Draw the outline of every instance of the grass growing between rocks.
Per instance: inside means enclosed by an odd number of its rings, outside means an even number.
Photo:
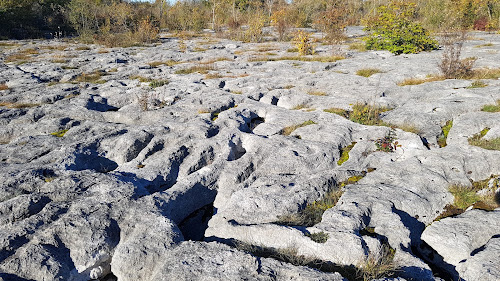
[[[38,50],[33,48],[29,48],[17,52],[10,55],[5,58],[4,62],[7,63],[13,62],[17,64],[23,64],[28,62],[32,60],[32,56],[35,55],[39,54]]]
[[[500,186],[499,176],[493,175],[492,176],[484,180],[472,182],[470,186],[458,185],[453,185],[448,188],[454,197],[454,203],[446,206],[444,210],[434,221],[437,221],[443,218],[458,215],[462,213],[471,206],[475,209],[479,209],[488,211],[492,211],[496,208],[500,207],[500,194],[495,192]]]
[[[484,139],[483,137],[487,134],[490,129],[491,128],[485,128],[479,133],[475,135],[468,139],[469,144],[471,145],[480,147],[484,149],[491,150],[500,150],[500,138],[488,139]]]
[[[139,80],[139,82],[144,83],[148,83],[154,81],[152,78],[150,78],[138,75],[133,75],[128,78],[131,80]]]
[[[169,84],[169,80],[155,80],[151,81],[149,85],[151,88],[155,88],[163,86]]]
[[[8,88],[8,87],[5,83],[1,83],[3,84],[0,84],[0,91],[7,90]]]
[[[181,69],[175,71],[175,74],[179,74],[184,75],[195,73],[206,74],[209,72],[207,71],[216,70],[213,66],[209,65],[197,65],[189,68]]]
[[[73,81],[78,83],[81,82],[91,83],[98,84],[102,84],[106,82],[105,80],[101,79],[101,77],[107,74],[103,71],[95,71],[91,73],[83,73],[76,77]]]
[[[479,80],[475,80],[477,81],[473,81],[470,85],[466,87],[468,89],[483,88],[488,86],[489,85],[484,82]]]
[[[341,148],[340,150],[341,154],[339,160],[337,161],[337,165],[341,165],[349,159],[349,153],[352,149],[355,146],[356,142],[352,142],[352,143],[344,148]]]
[[[306,94],[310,95],[317,96],[327,96],[327,93],[323,91],[310,91]]]
[[[364,77],[369,77],[377,73],[382,73],[383,71],[379,69],[375,68],[363,68],[365,69],[360,69],[356,71],[356,75]]]
[[[302,123],[286,127],[282,129],[280,133],[283,135],[288,136],[294,131],[299,128],[302,127],[304,127],[310,125],[317,124],[317,123],[311,120],[309,120]]]
[[[446,147],[447,145],[447,139],[449,132],[451,129],[453,125],[453,121],[452,120],[448,120],[444,126],[442,128],[442,134],[438,137],[437,142],[440,147]]]
[[[305,266],[316,269],[323,272],[338,272],[345,278],[352,281],[366,281],[378,278],[390,277],[394,277],[398,269],[397,265],[393,262],[395,250],[384,244],[387,249],[383,248],[380,255],[369,254],[366,259],[362,261],[356,266],[350,266],[335,264],[328,261],[323,261],[317,258],[300,255],[296,247],[279,248],[279,249],[270,247],[254,245],[239,241],[234,241],[233,246],[240,250],[258,257],[269,258],[292,264],[296,266]]]
[[[365,125],[386,125],[380,118],[381,113],[391,110],[387,107],[383,107],[361,103],[357,103],[353,105],[351,111],[338,108],[332,108],[326,109],[323,111],[336,114],[346,118],[354,122]]]
[[[19,109],[30,108],[40,106],[40,104],[28,103],[20,103],[4,102],[0,102],[0,106],[3,106],[12,109]]]
[[[357,279],[360,280],[367,281],[386,277],[390,277],[394,276],[397,271],[397,266],[394,260],[396,250],[392,248],[385,242],[382,246],[380,254],[376,255],[371,253],[357,266]]]
[[[496,112],[500,112],[500,100],[497,100],[496,105],[486,105],[482,107],[481,111],[489,112],[493,113]]]
[[[168,66],[172,66],[182,63],[174,60],[168,60],[166,61],[155,61],[148,63],[152,68],[156,68],[162,65]]]

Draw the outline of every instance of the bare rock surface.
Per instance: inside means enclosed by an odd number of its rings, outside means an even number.
[[[500,80],[486,78],[487,88],[469,88],[473,81],[452,79],[409,86],[398,86],[404,79],[440,73],[437,66],[443,50],[398,57],[384,51],[357,52],[342,46],[346,59],[330,62],[275,59],[289,55],[290,42],[245,43],[209,37],[185,40],[186,51],[180,51],[178,37],[165,36],[159,44],[141,47],[113,48],[56,41],[20,41],[0,49],[0,83],[8,88],[0,91],[0,280],[341,280],[362,279],[361,269],[372,259],[381,260],[387,252],[397,269],[386,276],[370,276],[375,280],[474,280],[500,280],[498,211],[469,210],[458,216],[434,221],[454,199],[449,190],[451,184],[467,185],[500,174],[500,152],[471,145],[468,140],[489,127],[484,139],[492,140],[500,137],[500,113],[482,112],[481,107],[500,101]],[[464,45],[464,56],[477,56],[477,67],[497,67],[500,60],[500,35],[478,33]],[[328,111],[333,108],[349,110],[357,103],[388,107],[380,116],[387,126],[365,126]],[[285,223],[287,217],[294,216],[336,190],[343,192],[336,206],[328,206],[318,221],[308,225]],[[9,56],[32,47],[38,51],[27,60],[8,62]],[[453,120],[445,148],[437,145],[444,125]],[[369,77],[356,76],[357,69],[376,68],[381,71]],[[332,56],[332,46],[319,46],[316,57]],[[392,138],[390,153],[376,148],[384,138]],[[338,162],[347,146],[353,145],[346,162]],[[487,50],[475,47],[485,41],[493,43]],[[361,30],[354,28],[351,35],[358,36]],[[323,241],[313,238],[317,234],[327,238]],[[419,133],[403,131],[411,126]]]

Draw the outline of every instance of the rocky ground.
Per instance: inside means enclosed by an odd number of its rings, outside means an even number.
[[[382,280],[500,280],[500,208],[490,211],[469,208],[464,214],[435,220],[454,199],[448,188],[453,184],[465,185],[490,178],[490,189],[500,171],[500,151],[471,146],[467,140],[488,127],[487,139],[500,138],[500,113],[481,112],[482,107],[500,100],[500,80],[483,80],[488,86],[471,89],[472,80],[448,80],[398,87],[403,79],[439,73],[438,65],[443,51],[396,56],[384,51],[332,50],[332,46],[317,44],[315,58],[343,54],[345,59],[327,62],[275,59],[295,55],[289,42],[245,43],[207,36],[189,38],[166,36],[155,46],[111,49],[65,41],[2,41],[0,61],[0,224],[0,280],[359,280],[375,278]],[[499,34],[473,33],[465,44],[463,57],[477,56],[476,67],[500,67],[500,38]],[[357,103],[389,107],[382,115],[383,122],[402,128],[415,127],[419,134],[383,126],[366,126],[323,109],[338,108],[349,110]],[[309,224],[282,223],[286,218],[295,216],[308,206],[337,190],[343,192],[337,204],[323,213],[320,221]],[[392,265],[388,276],[363,277],[361,269],[384,259],[388,251]],[[390,136],[394,152],[377,151],[376,141]],[[444,124],[453,119],[445,148],[437,145]],[[374,67],[381,71],[366,78],[356,74],[357,70]],[[345,163],[337,163],[344,149],[355,142]],[[319,234],[327,238],[321,241],[310,235]]]

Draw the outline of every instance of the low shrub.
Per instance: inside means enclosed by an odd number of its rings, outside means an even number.
[[[464,32],[460,34],[453,33],[447,34],[443,37],[444,50],[443,55],[441,61],[438,65],[443,75],[447,79],[461,79],[466,78],[471,76],[473,66],[477,58],[471,58],[473,57],[462,59],[460,58],[463,45],[466,39],[466,33]]]

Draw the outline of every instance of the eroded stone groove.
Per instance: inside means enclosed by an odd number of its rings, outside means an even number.
[[[500,82],[490,79],[486,88],[470,88],[471,81],[457,79],[431,82],[413,86],[397,86],[404,79],[438,72],[437,63],[442,51],[396,56],[386,52],[357,52],[343,46],[347,59],[333,63],[282,60],[254,61],[259,46],[225,39],[199,37],[185,40],[188,52],[178,51],[179,38],[168,38],[156,46],[115,49],[100,53],[97,48],[78,50],[79,45],[68,43],[64,50],[44,47],[63,44],[57,41],[22,42],[11,50],[0,46],[0,83],[8,87],[0,93],[0,279],[7,280],[360,280],[359,270],[369,262],[389,261],[386,276],[406,280],[485,280],[500,280],[500,219],[499,198],[500,152],[471,145],[470,138],[494,140],[500,137],[500,114],[479,110],[500,100]],[[481,67],[498,67],[500,35],[478,33],[464,45],[464,52],[477,57]],[[460,215],[435,220],[456,201],[449,186],[467,186],[486,179],[483,188],[472,195],[491,201],[468,208]],[[352,122],[341,112],[352,111],[355,104],[391,108],[380,115],[383,126],[370,126]],[[7,54],[32,45],[40,48],[40,53],[24,64],[4,63]],[[175,71],[201,65],[210,60],[214,68],[206,73],[179,74]],[[84,73],[104,73],[98,81],[78,82],[74,79]],[[376,66],[383,71],[366,78],[355,74],[358,69]],[[287,54],[290,43],[269,42],[279,57]],[[332,46],[317,46],[317,56],[331,55]],[[65,67],[51,61],[52,56],[67,56]],[[488,52],[474,46],[485,40],[493,44]],[[446,147],[439,147],[440,138],[447,123]],[[292,220],[307,211],[313,220]],[[178,65],[152,64],[171,60],[179,61]],[[202,45],[207,47],[203,52],[188,51]]]

